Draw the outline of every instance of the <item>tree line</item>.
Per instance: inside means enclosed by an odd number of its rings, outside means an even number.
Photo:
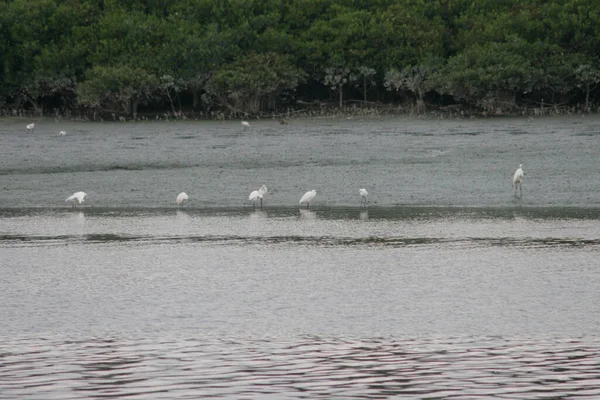
[[[133,117],[147,110],[161,110],[176,116],[188,111],[210,116],[217,112],[262,115],[327,100],[341,108],[349,104],[409,104],[415,112],[424,112],[432,108],[456,104],[486,112],[502,112],[545,107],[570,107],[589,112],[596,105],[600,77],[600,8],[596,0],[81,0],[0,0],[0,108],[6,113],[28,111],[39,115],[111,113]]]

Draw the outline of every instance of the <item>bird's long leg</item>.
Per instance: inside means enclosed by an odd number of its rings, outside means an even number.
[[[253,200],[253,210],[257,209],[256,208],[256,202],[257,201]]]
[[[310,206],[310,202],[307,202],[307,208],[308,210]]]
[[[260,198],[260,207],[261,211],[263,207],[263,200],[264,199]]]

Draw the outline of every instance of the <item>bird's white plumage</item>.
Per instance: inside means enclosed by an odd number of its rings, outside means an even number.
[[[29,125],[28,123],[26,127],[28,131],[34,130],[35,128],[35,123],[30,123]]]
[[[241,121],[241,125],[246,126],[244,127],[249,127],[251,126],[249,122],[247,121]]]
[[[262,199],[263,197],[268,191],[267,187],[264,185],[263,185],[257,190],[255,190],[251,192],[249,196],[249,200],[251,200]]]
[[[263,196],[259,190],[255,190],[251,192],[249,196],[249,200],[252,200],[261,199]]]
[[[179,205],[183,205],[189,198],[187,194],[185,192],[181,192],[177,197],[176,199],[176,203]]]
[[[519,196],[522,196],[522,182],[524,175],[522,168],[522,164],[520,164],[518,169],[515,172],[513,176],[513,180],[514,192],[515,196],[517,196],[517,189],[519,192]]]
[[[299,204],[305,203],[309,203],[313,200],[316,195],[317,191],[313,189],[313,190],[310,191],[305,193],[301,198],[299,202]]]
[[[513,186],[520,185],[523,179],[524,175],[522,168],[522,164],[520,164],[518,169],[515,172],[513,178]]]
[[[63,130],[62,129],[59,133],[60,136],[65,136],[66,134],[67,133]]]
[[[360,189],[359,190],[359,194],[361,197],[361,204],[366,205],[368,201],[367,197],[368,195],[368,193],[366,189],[362,188]]]
[[[72,202],[74,206],[76,203],[80,204],[84,202],[85,198],[87,195],[85,192],[81,191],[79,192],[77,192],[70,196],[64,201],[68,202]]]
[[[260,207],[262,210],[262,206],[263,200],[262,202],[263,197],[268,191],[266,186],[262,185],[258,190],[255,190],[251,192],[248,199],[254,202],[254,207],[256,207],[256,201],[260,199]]]
[[[268,191],[266,186],[262,185],[258,190],[255,190],[251,192],[249,196],[249,200],[253,201],[253,205],[255,209],[256,207],[256,203],[258,199],[260,202],[260,207],[262,210],[263,202],[263,197]]]

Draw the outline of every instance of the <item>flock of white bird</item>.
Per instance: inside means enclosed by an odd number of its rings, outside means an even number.
[[[259,189],[252,191],[247,199],[252,201],[255,209],[257,201],[259,201],[259,206],[261,210],[263,206],[263,196],[268,193],[268,188],[263,184]],[[522,168],[522,164],[520,164],[518,169],[514,173],[512,181],[516,196],[518,190],[520,197],[522,194],[522,183],[524,176]],[[85,192],[80,191],[75,193],[66,199],[66,202],[71,202],[74,208],[76,204],[82,204],[87,196]],[[317,192],[315,189],[307,192],[299,199],[299,204],[306,204],[308,209],[310,208],[310,204],[316,196]],[[185,192],[181,192],[176,198],[175,202],[181,209],[189,199],[189,197]],[[368,193],[366,189],[362,188],[359,191],[359,195],[361,199],[361,206],[367,207],[368,201]]]
[[[263,196],[268,193],[268,188],[263,184],[259,189],[251,192],[248,199],[253,202],[254,209],[256,206],[256,202],[259,201],[259,205],[262,210],[263,204]],[[524,173],[522,169],[522,163],[513,175],[512,183],[516,196],[518,191],[520,196],[522,196],[522,182],[524,177]],[[67,198],[65,201],[72,203],[73,208],[77,204],[82,204],[87,196],[85,192],[80,191],[75,193]],[[310,208],[310,204],[316,196],[317,192],[314,189],[307,192],[300,198],[299,204],[306,204],[308,209]],[[176,198],[175,202],[179,207],[183,207],[185,203],[189,200],[189,196],[185,192],[181,192]],[[366,206],[368,203],[368,193],[366,189],[362,188],[358,190],[361,200],[361,205]],[[27,131],[33,132],[35,129],[35,123],[31,123],[26,126]],[[242,126],[247,127],[252,126],[246,121],[241,121]],[[59,136],[66,136],[66,131],[60,131]]]
[[[266,193],[267,195],[268,190],[266,186],[262,185],[259,189],[251,192],[248,199],[252,201],[255,209],[256,207],[256,202],[259,201],[259,206],[261,210],[263,206],[263,198]],[[67,198],[65,201],[71,203],[74,208],[76,204],[82,204],[87,196],[85,192],[81,191],[75,193]],[[308,209],[310,208],[310,204],[317,194],[316,190],[307,191],[300,199],[299,204],[306,204]],[[181,209],[185,203],[189,200],[189,196],[185,192],[181,192],[176,198],[175,202]],[[366,206],[368,202],[367,198],[368,194],[367,190],[363,188],[359,189],[359,194],[361,197],[361,205]]]

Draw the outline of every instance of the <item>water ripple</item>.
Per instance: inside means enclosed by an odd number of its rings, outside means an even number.
[[[0,245],[28,244],[33,245],[62,245],[75,242],[86,243],[137,242],[147,244],[176,243],[195,243],[241,245],[267,245],[290,244],[304,245],[322,247],[347,246],[374,246],[397,247],[442,244],[446,245],[467,246],[542,247],[551,247],[564,246],[573,247],[596,246],[600,245],[600,239],[545,237],[547,238],[483,237],[452,238],[444,237],[350,237],[316,236],[249,236],[227,235],[191,235],[169,236],[133,235],[108,234],[58,235],[34,235],[12,234],[0,235]]]
[[[475,397],[519,399],[542,399],[592,398],[600,396],[600,341],[597,337],[572,339],[552,339],[540,340],[488,338],[411,339],[397,340],[380,339],[362,340],[306,337],[294,339],[194,339],[180,340],[124,339],[69,341],[26,339],[6,340],[0,344],[0,382],[3,388],[3,398],[12,399],[126,397],[159,399],[211,397],[250,398],[319,398],[372,399],[385,397],[430,399],[437,398],[468,399]]]
[[[196,164],[183,164],[178,162],[148,163],[124,163],[114,164],[98,164],[94,165],[90,164],[82,165],[66,165],[54,166],[50,165],[37,167],[21,166],[6,168],[0,168],[0,176],[4,175],[19,174],[25,175],[44,174],[58,174],[73,173],[90,172],[113,171],[133,171],[156,170],[168,170],[172,169],[176,170],[193,167]]]

